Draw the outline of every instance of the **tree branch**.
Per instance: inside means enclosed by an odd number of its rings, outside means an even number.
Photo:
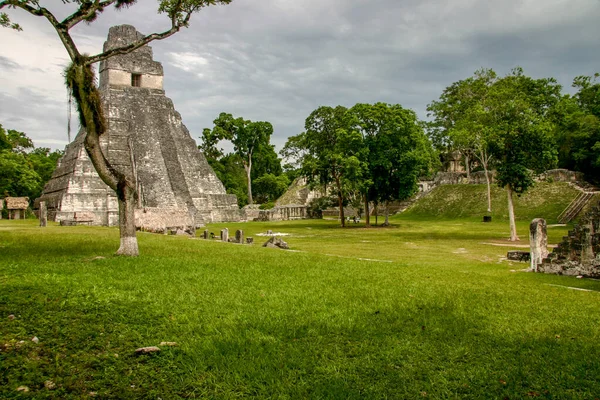
[[[83,20],[86,20],[90,18],[98,11],[102,12],[104,8],[109,6],[118,0],[109,0],[101,1],[97,0],[93,3],[85,3],[81,5],[77,11],[69,16],[63,20],[61,24],[65,26],[69,30]]]
[[[68,28],[59,22],[51,12],[45,8],[40,6],[34,7],[30,4],[37,4],[37,2],[30,3],[17,0],[4,0],[0,2],[0,9],[1,9],[7,6],[9,7],[20,8],[33,15],[38,16],[45,17],[55,29],[70,57],[74,61],[81,56],[74,42],[68,32]]]
[[[153,41],[165,39],[179,31],[183,27],[187,26],[190,18],[193,11],[189,11],[181,22],[176,22],[178,21],[172,18],[172,26],[169,30],[159,33],[154,33],[147,35],[140,39],[128,45],[112,49],[93,56],[86,57],[85,65],[88,65],[102,61],[116,55],[125,54],[129,53]]]

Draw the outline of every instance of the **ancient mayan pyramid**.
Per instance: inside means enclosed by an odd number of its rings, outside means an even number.
[[[181,117],[163,90],[163,69],[161,64],[153,60],[152,49],[147,45],[132,53],[114,57],[100,64],[100,88],[108,129],[101,141],[104,153],[112,164],[135,178],[140,196],[136,213],[136,225],[182,225],[194,223],[197,228],[206,222],[237,221],[244,219],[243,212],[238,209],[236,196],[228,194],[183,124]],[[88,221],[93,224],[113,226],[118,224],[118,204],[114,192],[104,184],[96,173],[83,145],[85,131],[81,130],[73,142],[68,145],[51,179],[46,185],[42,195],[36,202],[46,201],[49,219],[56,221]],[[142,36],[132,25],[111,27],[104,50],[129,43]]]

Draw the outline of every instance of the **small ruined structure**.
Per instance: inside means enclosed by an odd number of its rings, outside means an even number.
[[[302,219],[307,219],[312,217],[308,211],[308,206],[312,200],[323,196],[323,194],[315,190],[311,190],[308,186],[305,178],[296,178],[285,193],[275,202],[275,207],[268,210],[263,210],[259,209],[258,205],[249,205],[244,208],[248,220],[261,221],[276,221]]]
[[[530,227],[529,239],[530,241],[530,270],[536,272],[538,271],[538,267],[548,255],[547,244],[547,226],[546,221],[542,218],[536,218],[531,222]]]
[[[445,172],[464,172],[465,170],[462,161],[463,156],[461,152],[457,150],[445,153],[443,165]]]
[[[180,116],[163,90],[163,69],[161,64],[153,60],[152,49],[147,45],[129,54],[116,56],[100,63],[100,91],[108,129],[101,139],[102,150],[112,165],[132,177],[136,181],[139,197],[136,213],[136,225],[141,229],[158,232],[195,228],[207,222],[238,221],[245,219],[243,212],[238,208],[236,196],[228,194],[183,124]],[[86,213],[94,225],[118,225],[118,207],[116,195],[98,176],[84,148],[85,132],[82,128],[73,142],[68,145],[51,179],[45,187],[42,196],[36,200],[36,209],[40,201],[46,201],[49,220],[77,222],[78,213]],[[123,25],[110,28],[104,50],[130,43],[143,36],[132,26]]]
[[[302,219],[306,219],[310,218],[308,211],[308,207],[303,205],[286,205],[282,206],[276,206],[273,208],[268,210],[252,209],[245,209],[247,215],[249,220],[258,221],[282,221]]]
[[[8,211],[8,219],[25,219],[25,213],[29,205],[29,197],[7,197],[3,200],[5,200],[6,208]]]
[[[580,219],[578,224],[569,233],[557,247],[544,259],[542,263],[538,268],[539,272],[600,278],[600,202],[585,215]]]

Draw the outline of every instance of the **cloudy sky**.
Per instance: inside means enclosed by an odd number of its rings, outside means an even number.
[[[206,8],[194,16],[189,28],[164,41],[153,43],[155,60],[162,62],[165,73],[165,88],[195,140],[222,111],[248,119],[271,121],[275,130],[272,142],[280,149],[289,136],[300,133],[310,112],[322,105],[353,105],[359,102],[377,102],[398,103],[425,118],[425,107],[454,81],[466,78],[481,67],[492,68],[502,76],[516,66],[522,66],[527,74],[536,78],[555,77],[568,92],[574,76],[600,73],[600,0],[234,0],[230,5]],[[62,149],[67,143],[67,94],[61,73],[67,63],[67,54],[46,20],[30,16],[19,10],[9,10],[10,17],[22,25],[23,33],[0,28],[0,124],[7,128],[25,131],[40,146]],[[125,11],[107,11],[92,25],[79,24],[73,31],[80,50],[90,53],[100,52],[110,26],[128,23],[144,33],[168,29],[167,17],[156,13],[157,0],[139,0],[136,5]],[[64,17],[67,12],[60,1],[46,1],[58,15]]]

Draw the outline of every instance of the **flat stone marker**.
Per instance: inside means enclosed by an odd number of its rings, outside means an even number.
[[[526,262],[530,260],[530,253],[526,251],[522,251],[515,250],[511,251],[507,251],[507,259],[509,260]]]
[[[542,218],[537,218],[531,221],[529,234],[530,242],[530,270],[538,273],[538,267],[548,255],[549,253],[547,249],[547,226],[546,221]]]
[[[225,228],[221,230],[221,240],[224,242],[228,242],[229,240],[229,235],[228,228]]]
[[[264,243],[262,247],[275,248],[283,249],[288,250],[289,248],[288,244],[280,238],[275,236],[272,236],[268,241]]]
[[[161,350],[161,349],[155,346],[148,346],[150,347],[145,347],[136,349],[135,352],[137,355],[148,354],[158,352],[162,351]]]
[[[46,227],[47,225],[47,211],[46,202],[42,200],[39,204],[39,223],[40,227]]]
[[[235,238],[237,243],[242,244],[245,242],[243,240],[244,238],[243,230],[237,230],[236,233]]]

